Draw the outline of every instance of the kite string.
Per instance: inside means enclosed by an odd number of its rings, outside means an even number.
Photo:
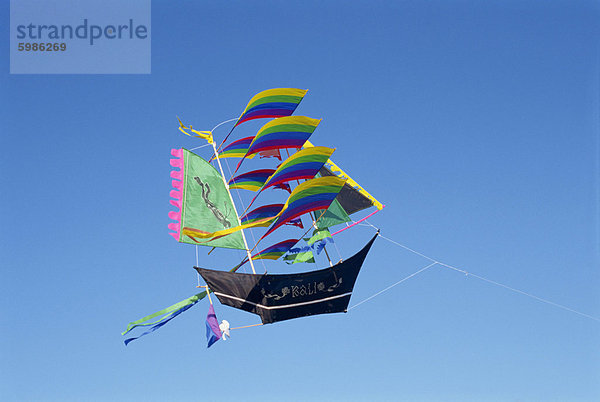
[[[577,314],[600,322],[600,318],[595,317],[578,311],[557,303],[551,301],[517,289],[511,287],[466,271],[457,268],[443,263],[438,264],[450,269],[463,273],[467,276],[472,276],[476,278],[495,285],[529,297],[534,299],[554,306]]]
[[[333,244],[335,248],[338,255],[338,257],[340,260],[340,261],[342,260],[342,256],[340,251],[338,247],[336,242],[334,240]]]
[[[588,318],[600,322],[600,318],[589,315],[560,304],[523,291],[509,286],[466,271],[438,261],[406,246],[384,236],[379,234],[380,237],[392,243],[426,259],[434,263],[425,268],[428,268],[436,264],[455,271],[463,273],[466,276],[471,276],[494,285],[498,286],[542,302]],[[403,281],[419,273],[423,270],[419,271],[402,280]],[[367,224],[376,229],[378,229],[367,221]],[[357,305],[351,306],[356,307]],[[371,297],[372,299],[375,295]]]

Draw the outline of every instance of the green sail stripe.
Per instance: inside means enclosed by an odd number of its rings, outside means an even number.
[[[259,189],[264,185],[264,182],[254,181],[239,181],[241,182],[237,182],[230,184],[229,188],[236,188],[242,186],[256,186],[258,190]]]
[[[273,126],[261,131],[257,138],[259,138],[267,134],[281,132],[301,132],[312,133],[316,129],[317,125],[301,124],[280,124]]]
[[[288,204],[290,204],[298,199],[313,195],[324,193],[334,193],[339,192],[341,186],[328,185],[330,186],[320,186],[312,188],[307,189],[299,192],[288,199]]]
[[[269,96],[262,98],[258,99],[251,104],[247,105],[246,111],[256,106],[267,103],[294,103],[299,104],[303,97],[298,96],[286,95],[276,95],[274,96]]]
[[[295,158],[291,160],[287,160],[282,163],[278,168],[278,172],[277,173],[291,166],[302,163],[320,162],[323,163],[328,159],[328,155],[306,155],[308,156],[303,156]]]

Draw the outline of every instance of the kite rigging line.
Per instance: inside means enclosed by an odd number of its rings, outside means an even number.
[[[196,262],[196,266],[199,266],[199,262],[198,249],[199,246],[197,244],[195,248]],[[197,285],[200,286],[200,276],[198,272],[197,275]]]
[[[262,323],[257,323],[259,324],[255,324],[242,326],[230,328],[230,330],[242,329],[252,327],[261,326],[264,324]]]
[[[509,286],[486,278],[441,262],[434,259],[380,234],[378,236],[410,252],[420,256],[432,262],[433,263],[419,270],[377,293],[362,301],[348,308],[349,310],[377,296],[395,286],[435,265],[437,265],[465,274],[465,276],[471,276],[486,282],[520,294],[542,302],[596,321],[600,322],[600,318],[581,312],[560,304]],[[365,222],[370,226],[376,229],[378,228],[366,221]]]
[[[381,209],[378,209],[373,212],[365,217],[349,225],[347,223],[347,226],[333,233],[332,232],[332,236],[337,234],[350,228],[361,223],[361,222],[365,221],[376,213],[385,208],[385,205],[383,205]]]
[[[216,152],[220,152],[221,148],[235,128],[235,124],[229,132],[222,141],[219,146],[216,150]],[[239,118],[234,118],[226,120],[216,125],[211,131],[213,131],[220,126],[227,123],[238,120],[240,118],[238,117]],[[209,161],[213,161],[212,160],[215,156],[215,154],[213,154]]]
[[[362,304],[383,293],[388,290],[418,274],[439,263],[435,262],[433,262],[433,263],[419,270],[404,278],[390,286],[380,291],[358,303],[348,308],[348,311]]]
[[[206,144],[201,146],[200,146],[189,149],[191,151],[203,148],[212,145],[210,144]]]
[[[215,126],[211,131],[215,131],[214,130],[222,125],[233,121],[238,120],[238,118],[233,118],[223,121]],[[226,139],[222,141],[224,142]]]

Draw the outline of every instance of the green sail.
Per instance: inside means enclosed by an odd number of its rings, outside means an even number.
[[[229,193],[219,172],[203,158],[183,148],[184,164],[184,175],[181,220],[181,228],[192,228],[211,233],[224,229],[241,225]],[[235,232],[224,237],[208,241],[201,239],[196,239],[180,234],[179,242],[215,247],[239,249],[245,249],[241,232]]]
[[[337,200],[336,198],[325,212],[321,210],[315,212],[315,217],[318,219],[316,224],[318,229],[322,230],[336,225],[350,221],[351,219],[343,208]]]

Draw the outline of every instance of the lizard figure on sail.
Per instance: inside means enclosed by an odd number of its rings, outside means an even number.
[[[202,188],[202,197],[206,205],[214,215],[216,219],[222,223],[225,228],[230,228],[231,224],[225,216],[209,198],[210,193],[211,189],[208,183],[203,183],[199,177],[195,176],[194,179]]]

